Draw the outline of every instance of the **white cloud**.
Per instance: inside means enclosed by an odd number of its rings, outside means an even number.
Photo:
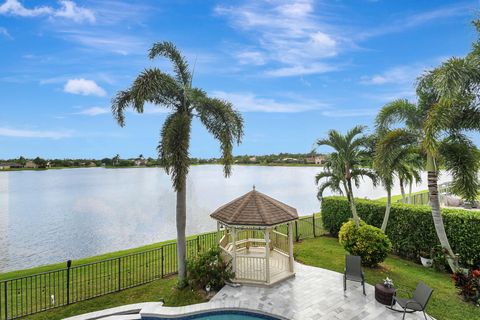
[[[42,15],[48,15],[52,13],[53,9],[47,6],[38,6],[31,9],[26,8],[17,0],[6,0],[0,7],[0,14],[17,16],[28,17],[32,17]]]
[[[64,92],[70,93],[74,94],[87,95],[106,96],[106,92],[104,89],[97,85],[95,81],[82,78],[77,79],[72,79],[68,80],[64,87]]]
[[[453,5],[451,5],[424,12],[413,14],[406,16],[401,19],[394,20],[383,26],[378,26],[370,30],[359,32],[356,37],[359,39],[364,39],[402,31],[435,21],[435,20],[444,19],[462,16],[471,16],[473,11],[477,10],[477,4],[471,3],[464,3],[460,2]]]
[[[95,16],[92,10],[83,7],[79,7],[74,1],[68,0],[59,0],[60,7],[56,9],[49,6],[39,6],[31,8],[26,8],[22,3],[17,0],[6,0],[0,7],[0,14],[7,15],[26,17],[46,16],[52,18],[58,17],[79,22],[87,21],[88,22],[95,22]]]
[[[316,101],[294,98],[285,99],[289,101],[281,102],[274,99],[260,97],[250,92],[234,92],[212,91],[211,96],[226,100],[232,103],[239,111],[246,112],[282,112],[287,113],[308,111],[309,110],[322,109],[327,107],[327,105]]]
[[[257,51],[251,51],[247,50],[245,51],[239,52],[236,54],[236,58],[237,58],[240,64],[264,65],[266,63],[266,59],[265,55],[261,52]]]
[[[111,52],[122,55],[127,55],[131,53],[145,52],[145,43],[138,38],[121,34],[106,32],[97,32],[93,33],[84,31],[74,30],[62,30],[65,39],[76,42],[86,47],[88,47],[98,51],[102,51]]]
[[[81,115],[94,116],[106,114],[110,113],[110,109],[105,107],[92,107],[80,111],[74,114]]]
[[[96,19],[94,14],[91,10],[81,7],[77,6],[75,2],[68,0],[60,0],[61,8],[55,11],[54,14],[55,17],[60,17],[72,20],[76,22],[80,22],[87,21],[93,23]]]
[[[2,27],[0,27],[0,35],[1,35],[9,39],[13,39],[12,37],[6,28]]]
[[[0,136],[12,137],[27,138],[45,138],[56,139],[67,138],[72,136],[72,131],[53,131],[31,130],[15,129],[3,127],[0,127]]]
[[[335,118],[340,118],[361,117],[369,117],[374,116],[378,113],[378,109],[369,109],[365,108],[367,109],[335,109],[322,111],[321,114],[322,115],[326,117]]]
[[[418,65],[404,66],[399,66],[388,69],[385,72],[371,76],[365,76],[361,78],[360,82],[363,84],[375,85],[396,84],[405,84],[409,83],[413,85],[417,77],[425,70],[425,66],[417,64]]]
[[[313,74],[318,74],[333,71],[337,69],[335,66],[323,63],[314,63],[308,66],[302,65],[298,65],[287,67],[280,68],[266,71],[265,75],[269,76],[278,77],[297,76]]]
[[[312,0],[297,0],[291,3],[266,1],[249,1],[239,6],[219,6],[214,9],[216,14],[227,17],[234,27],[252,35],[253,42],[262,50],[247,50],[245,56],[245,50],[241,50],[233,55],[244,65],[246,58],[250,58],[250,62],[257,65],[272,62],[278,65],[273,69],[267,70],[266,75],[280,77],[321,73],[336,69],[332,66],[326,66],[325,59],[337,56],[347,42],[344,38],[336,34],[333,27],[322,22],[322,18],[314,14],[314,5]]]

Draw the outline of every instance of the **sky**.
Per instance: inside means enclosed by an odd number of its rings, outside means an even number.
[[[385,0],[331,1],[296,0],[192,1],[183,0],[131,1],[50,1],[0,0],[0,158],[26,157],[63,158],[96,158],[111,157],[118,153],[124,158],[142,155],[155,157],[161,127],[168,111],[160,106],[148,105],[144,114],[127,112],[125,128],[118,127],[110,112],[112,97],[120,90],[127,89],[140,71],[154,66],[171,73],[171,66],[166,59],[149,60],[146,53],[154,42],[173,41],[191,65],[195,67],[193,85],[202,88],[210,95],[228,100],[241,112],[245,121],[245,134],[242,144],[234,149],[234,154],[266,154],[282,152],[304,153],[312,150],[315,139],[325,136],[329,129],[345,131],[357,124],[372,126],[377,111],[385,104],[397,98],[405,98],[415,102],[415,79],[426,70],[434,67],[450,56],[465,56],[476,36],[470,21],[479,16],[479,1],[389,1]],[[196,121],[192,128],[191,157],[219,157],[219,145]]]

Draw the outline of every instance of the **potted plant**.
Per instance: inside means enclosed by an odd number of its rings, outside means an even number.
[[[425,251],[421,251],[420,254],[420,259],[423,266],[429,268],[427,267],[432,267],[433,263],[433,261],[432,257],[431,252]]]

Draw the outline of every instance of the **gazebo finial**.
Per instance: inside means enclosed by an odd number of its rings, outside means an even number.
[[[255,185],[253,185],[253,190],[255,190]]]

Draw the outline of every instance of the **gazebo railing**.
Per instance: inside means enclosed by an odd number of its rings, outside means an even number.
[[[239,280],[246,280],[253,281],[266,282],[266,258],[263,256],[254,256],[250,254],[236,254],[236,267],[235,278]]]
[[[288,256],[289,248],[288,237],[287,235],[275,230],[273,230],[270,235],[270,239],[273,246],[275,248],[283,253],[287,254]]]

